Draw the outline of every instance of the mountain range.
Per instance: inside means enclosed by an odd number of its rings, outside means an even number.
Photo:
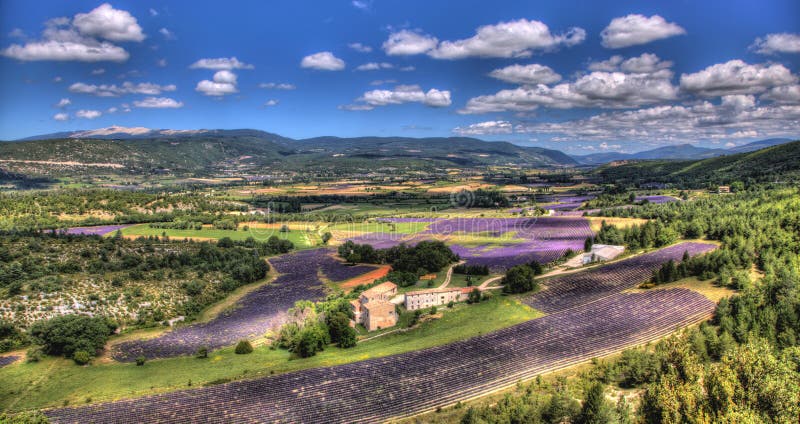
[[[698,160],[727,155],[755,151],[767,147],[783,144],[793,140],[786,138],[773,138],[753,142],[727,149],[698,147],[691,144],[685,144],[661,147],[636,153],[606,152],[579,156],[575,155],[571,156],[582,165],[599,165],[615,161],[632,160]]]

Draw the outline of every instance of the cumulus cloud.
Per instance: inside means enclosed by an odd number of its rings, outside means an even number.
[[[330,71],[338,71],[345,68],[345,63],[343,60],[336,57],[329,51],[324,51],[309,55],[304,57],[301,61],[301,67],[305,68]]]
[[[751,94],[763,92],[773,87],[797,83],[798,77],[791,74],[790,70],[781,64],[749,64],[737,59],[724,63],[712,65],[699,72],[681,75],[680,82],[681,89],[687,92],[706,97],[712,97],[730,94]]]
[[[233,73],[227,70],[220,70],[213,75],[213,80],[203,80],[198,82],[195,90],[209,96],[222,96],[237,93],[237,76]]]
[[[67,106],[71,105],[72,101],[68,98],[62,98],[56,105],[57,108],[64,108]]]
[[[589,64],[588,69],[594,71],[612,72],[619,71],[633,73],[653,73],[663,69],[669,69],[674,64],[670,61],[663,61],[657,55],[650,53],[645,53],[637,57],[633,57],[626,60],[622,56],[618,55],[613,56],[605,61],[593,62]]]
[[[183,102],[177,101],[171,98],[163,97],[148,97],[139,101],[134,101],[133,104],[135,107],[142,108],[180,108],[183,106]]]
[[[94,119],[100,117],[102,114],[102,112],[97,110],[87,110],[81,109],[81,110],[76,111],[75,116],[79,118],[90,119]]]
[[[353,42],[355,43],[350,43],[349,42],[348,47],[358,52],[364,53],[368,53],[372,51],[372,47],[363,44],[359,42]]]
[[[457,127],[453,129],[453,132],[460,135],[476,135],[499,134],[511,134],[513,130],[513,127],[511,123],[507,121],[487,121],[473,124],[471,124],[465,127]]]
[[[550,68],[550,67],[538,64],[521,65],[517,64],[494,70],[489,74],[493,78],[512,83],[533,85],[542,84],[550,84],[555,83],[561,80],[561,76]]]
[[[341,108],[347,110],[370,110],[376,107],[394,104],[413,103],[420,103],[432,107],[445,107],[452,104],[450,91],[432,88],[427,91],[423,91],[419,85],[398,85],[393,90],[381,89],[372,90],[364,93],[361,97],[357,99],[355,104],[342,106]]]
[[[81,13],[74,16],[73,23],[74,27],[81,33],[88,36],[92,36],[113,41],[143,41],[145,37],[136,19],[128,12],[124,10],[114,9],[109,3],[104,3],[88,13]]]
[[[402,30],[391,34],[383,46],[388,55],[412,55],[425,53],[436,59],[461,59],[469,57],[495,57],[506,58],[531,56],[534,51],[550,51],[562,46],[571,46],[584,42],[586,35],[585,29],[575,27],[561,34],[553,34],[547,25],[539,21],[520,19],[515,21],[501,22],[494,25],[486,25],[478,28],[474,36],[466,39],[439,42],[438,38],[407,30]]]
[[[106,72],[104,68],[99,68],[91,71],[91,75],[101,75],[105,73]]]
[[[523,125],[517,125],[515,131],[537,134],[552,134],[557,141],[600,140],[624,140],[639,141],[643,140],[667,143],[693,141],[704,139],[747,138],[783,136],[794,136],[798,133],[796,123],[800,117],[800,105],[782,105],[778,104],[758,105],[752,95],[733,95],[724,97],[716,104],[706,101],[688,105],[666,105],[628,111],[608,112],[577,120]]]
[[[168,92],[175,91],[177,87],[173,84],[163,85],[148,82],[140,83],[124,82],[118,86],[115,84],[105,84],[97,85],[80,82],[71,84],[68,90],[74,93],[92,95],[100,97],[117,97],[127,94],[134,94],[157,95],[163,92]]]
[[[66,113],[55,113],[57,114],[53,115],[53,119],[57,121],[66,121],[69,119],[69,115]]]
[[[258,87],[264,89],[285,90],[293,90],[297,88],[294,84],[269,82],[270,83],[260,83]]]
[[[670,70],[664,69],[653,73],[594,72],[581,76],[573,82],[566,82],[551,87],[543,84],[524,86],[513,89],[502,90],[494,94],[480,96],[470,99],[465,107],[458,112],[466,115],[492,112],[515,111],[520,112],[532,111],[540,107],[561,109],[580,108],[629,108],[668,101],[676,99],[678,90],[671,82],[673,74]]]
[[[129,58],[129,53],[124,49],[112,43],[130,41],[141,42],[145,37],[136,19],[127,11],[115,9],[106,2],[88,13],[75,14],[74,18],[62,17],[47,20],[41,39],[28,41],[24,44],[14,44],[2,50],[2,55],[22,61],[72,61],[95,62],[103,61],[124,62]]]
[[[763,37],[758,37],[750,48],[756,52],[762,54],[770,55],[780,53],[800,53],[800,34],[784,33],[775,33],[773,34],[769,34],[762,38]]]
[[[397,32],[392,32],[382,46],[386,54],[391,55],[415,55],[428,52],[436,47],[438,42],[437,38],[415,32],[410,30],[405,29]]]
[[[391,63],[383,62],[380,63],[376,62],[370,62],[358,66],[356,69],[358,71],[367,71],[385,69],[391,69],[395,67]]]
[[[163,28],[159,29],[159,31],[160,35],[161,33],[163,37],[168,40],[172,40],[176,39],[176,38],[173,32],[172,32],[166,28]]]
[[[264,104],[264,106],[269,107],[275,106],[279,104],[279,100],[273,99],[268,99]]]
[[[792,104],[800,104],[800,85],[794,84],[796,85],[789,85],[774,87],[760,96],[760,100],[769,100],[777,103]]]
[[[192,69],[228,70],[239,69],[254,69],[254,66],[240,61],[235,57],[231,57],[229,58],[204,58],[197,61],[190,65],[191,70]]]
[[[649,17],[638,14],[632,14],[622,17],[614,18],[605,29],[601,32],[602,44],[604,47],[613,49],[645,44],[654,41],[680,35],[686,34],[685,30],[675,23],[667,22],[663,17],[656,15]]]

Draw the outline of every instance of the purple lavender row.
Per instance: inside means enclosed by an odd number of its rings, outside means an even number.
[[[10,356],[0,356],[0,368],[1,368],[14,362],[21,358],[18,356],[12,355],[8,355]]]
[[[75,235],[100,235],[100,236],[120,230],[128,227],[132,225],[131,223],[126,225],[110,225],[98,226],[78,227],[74,227],[66,229],[66,234]]]

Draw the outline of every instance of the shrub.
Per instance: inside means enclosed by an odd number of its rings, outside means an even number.
[[[104,318],[79,315],[64,315],[37,322],[31,326],[30,333],[36,342],[43,346],[45,353],[52,355],[63,355],[70,358],[77,351],[82,350],[93,355],[96,351],[104,346],[108,338],[116,329],[116,324]]]
[[[73,353],[72,358],[76,364],[80,365],[84,365],[89,363],[91,359],[92,355],[90,355],[88,351],[82,350],[78,350]]]
[[[208,348],[205,346],[201,346],[198,350],[196,354],[196,358],[200,359],[204,359],[208,357]]]
[[[237,344],[235,348],[235,353],[238,354],[249,354],[253,352],[253,347],[251,343],[247,340],[242,340],[237,343]]]
[[[438,310],[436,306],[432,306],[430,310],[430,314],[433,315],[437,314]]]
[[[26,354],[26,358],[27,362],[38,362],[42,359],[44,355],[44,350],[40,347],[36,346],[29,349]]]

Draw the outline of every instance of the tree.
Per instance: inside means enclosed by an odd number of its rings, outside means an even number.
[[[331,232],[325,232],[322,236],[322,243],[326,245],[327,245],[330,240],[331,240],[333,236],[332,236]]]
[[[146,357],[142,355],[141,355],[137,357],[136,358],[135,360],[136,366],[143,366],[146,362]]]
[[[79,365],[84,365],[89,363],[91,359],[92,355],[90,355],[88,351],[83,350],[79,350],[74,352],[72,356],[75,363]]]
[[[30,329],[30,334],[38,344],[42,345],[46,353],[50,355],[63,355],[70,358],[76,351],[83,350],[93,356],[97,350],[103,348],[108,338],[116,329],[116,324],[105,318],[84,316],[85,315],[65,315],[52,318],[46,321],[40,321],[33,324]]]
[[[330,337],[331,343],[340,343],[341,340],[344,334],[350,328],[350,318],[344,312],[333,312],[326,317],[326,322]]]
[[[524,293],[538,288],[538,284],[535,280],[533,271],[528,265],[518,265],[509,269],[502,281],[504,286],[503,291],[507,293]]]
[[[338,346],[341,348],[349,348],[354,347],[357,343],[357,337],[356,330],[353,328],[348,326],[345,330],[340,337]]]
[[[604,395],[604,389],[603,384],[599,382],[595,382],[588,390],[580,412],[575,423],[580,424],[608,424],[613,422],[613,406],[606,399]]]
[[[469,292],[468,296],[467,303],[471,304],[475,303],[479,303],[481,300],[481,293],[479,289],[478,288],[474,288],[473,290]]]
[[[247,340],[240,340],[237,344],[235,348],[235,354],[249,354],[253,352],[253,347],[251,343]]]

